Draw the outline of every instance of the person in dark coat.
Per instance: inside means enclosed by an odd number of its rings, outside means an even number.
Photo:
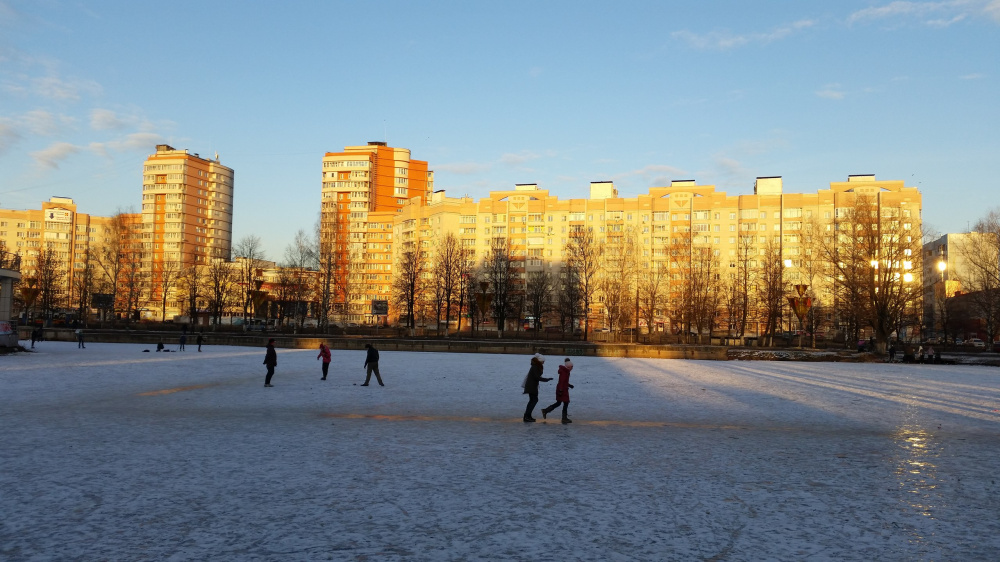
[[[179,342],[179,351],[183,351],[185,350],[185,346],[187,339],[186,333],[181,335]]]
[[[543,419],[547,418],[547,413],[554,411],[561,403],[562,407],[562,424],[573,423],[568,417],[569,389],[574,388],[572,384],[569,383],[570,373],[574,365],[569,358],[566,358],[563,365],[559,366],[558,373],[559,377],[556,388],[556,402],[550,406],[542,409]]]
[[[79,327],[75,332],[78,342],[78,349],[85,349],[84,334],[83,330]]]
[[[196,339],[197,347],[197,351],[200,352],[202,351],[201,347],[203,343],[203,333],[199,332]]]
[[[31,332],[30,336],[31,344],[31,349],[34,349],[36,341],[40,339],[39,334],[39,329],[32,329]]]
[[[539,353],[535,353],[531,360],[531,366],[524,382],[524,394],[529,395],[529,400],[523,417],[523,421],[528,423],[537,421],[532,417],[533,410],[538,401],[538,386],[540,382],[546,382],[553,379],[542,377],[545,358]]]
[[[894,343],[890,343],[889,350],[888,348],[889,362],[894,364],[895,360],[896,352],[896,348]]]
[[[380,376],[378,365],[379,359],[379,352],[370,344],[366,344],[367,354],[365,364],[366,372],[367,374],[365,383],[360,386],[368,386],[369,384],[372,373],[374,372],[380,386],[385,386]]]
[[[276,352],[274,346],[275,338],[269,338],[267,345],[265,358],[263,364],[267,366],[267,372],[265,380],[265,387],[273,387],[270,383],[272,377],[274,373],[274,370],[277,364]]]
[[[164,345],[161,340],[161,342],[158,342],[156,349],[156,352],[162,352],[164,349]]]
[[[322,375],[321,380],[326,380],[331,360],[331,354],[330,350],[324,343],[320,343],[319,352],[317,359],[318,360],[322,358]]]

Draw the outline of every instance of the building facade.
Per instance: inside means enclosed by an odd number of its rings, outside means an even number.
[[[333,271],[334,316],[342,322],[365,322],[370,300],[388,300],[391,294],[393,257],[392,248],[393,223],[404,206],[414,198],[425,203],[433,190],[433,174],[426,161],[412,159],[408,149],[391,147],[383,142],[370,142],[364,146],[348,146],[341,152],[326,153],[322,160],[321,218],[321,269]]]
[[[681,289],[690,282],[692,257],[697,252],[711,257],[716,269],[709,273],[721,282],[733,277],[743,264],[752,271],[762,267],[765,252],[780,254],[783,280],[792,285],[807,285],[814,301],[832,307],[836,301],[831,280],[835,272],[818,266],[822,242],[833,248],[839,235],[837,221],[845,221],[862,199],[871,202],[882,223],[895,225],[907,245],[920,241],[921,193],[899,181],[881,181],[870,175],[856,175],[813,193],[784,193],[781,177],[758,177],[753,194],[732,196],[691,180],[673,181],[670,186],[651,188],[648,194],[622,199],[611,181],[591,183],[590,198],[561,200],[532,184],[518,185],[512,190],[491,192],[490,197],[477,201],[467,198],[450,198],[440,191],[427,200],[416,198],[403,207],[394,221],[394,251],[397,261],[402,251],[419,248],[424,259],[432,261],[437,242],[450,233],[455,235],[472,260],[481,264],[496,238],[504,239],[513,257],[516,274],[523,280],[533,271],[547,270],[558,278],[567,260],[567,244],[575,232],[592,231],[598,243],[608,248],[622,247],[625,235],[636,238],[639,266],[644,272],[663,271],[668,287],[665,300],[682,298]],[[919,275],[919,245],[914,253],[906,249],[905,259],[893,259],[892,265],[909,279]],[[671,324],[666,306],[653,328],[670,329]],[[588,313],[599,321],[602,312],[601,297]]]
[[[157,145],[156,152],[146,159],[143,166],[141,232],[144,265],[149,284],[148,300],[153,303],[162,301],[164,289],[168,292],[166,319],[180,313],[181,305],[173,295],[175,279],[187,267],[209,265],[214,259],[227,261],[231,259],[234,182],[234,170],[220,163],[218,155],[212,160],[166,145]],[[160,307],[149,307],[151,311],[160,312]]]
[[[7,251],[19,254],[21,258],[22,285],[40,287],[53,292],[51,305],[55,308],[79,308],[81,298],[87,299],[87,289],[82,286],[89,268],[96,267],[93,252],[101,245],[109,219],[78,212],[73,198],[55,196],[41,203],[41,209],[29,210],[12,210],[0,209],[0,238]],[[44,278],[55,274],[55,279]],[[46,286],[56,280],[51,288]]]

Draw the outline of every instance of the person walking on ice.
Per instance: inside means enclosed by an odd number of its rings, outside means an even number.
[[[525,378],[523,385],[524,389],[523,393],[529,395],[529,400],[522,420],[527,423],[536,421],[532,416],[533,410],[538,401],[538,386],[540,382],[546,382],[553,379],[542,377],[545,358],[539,353],[535,353],[531,360],[531,366]]]
[[[381,378],[378,366],[379,358],[379,354],[376,348],[370,344],[366,344],[367,353],[365,365],[367,375],[365,382],[360,386],[368,386],[373,371],[378,381],[379,386],[385,386]]]
[[[273,387],[270,382],[274,372],[277,362],[276,352],[274,346],[275,338],[270,338],[267,344],[265,358],[263,364],[267,366],[267,372],[264,387]]]
[[[322,375],[321,380],[326,380],[327,378],[329,367],[331,360],[331,354],[330,350],[324,343],[320,343],[319,350],[319,355],[317,356],[317,360],[322,359]]]
[[[84,337],[84,333],[82,328],[76,328],[75,332],[78,342],[78,349],[85,349]]]
[[[569,393],[569,389],[574,388],[569,382],[570,375],[573,365],[570,358],[566,358],[563,365],[559,366],[558,373],[559,377],[556,388],[556,402],[550,406],[542,409],[543,420],[547,418],[547,414],[555,410],[562,403],[562,424],[573,423],[568,417]]]
[[[202,351],[201,346],[202,348],[203,342],[203,333],[199,332],[196,339],[197,347],[197,351],[200,352]]]

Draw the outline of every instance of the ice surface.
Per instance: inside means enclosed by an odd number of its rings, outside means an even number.
[[[279,350],[274,388],[264,388],[263,349],[205,346],[205,352],[141,353],[149,345],[41,342],[34,353],[0,357],[0,560],[801,560],[1000,560],[998,479],[1000,434],[1000,371],[990,367],[780,362],[715,362],[574,357],[569,425],[541,421],[540,409],[554,401],[554,382],[543,383],[534,425],[520,422],[526,399],[519,388],[529,362],[528,356],[383,352],[380,367],[387,387],[362,387],[364,352],[334,350],[330,378],[321,382],[317,351]],[[549,357],[546,376],[553,376],[561,357]]]

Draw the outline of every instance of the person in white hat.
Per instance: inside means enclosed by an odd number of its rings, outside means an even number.
[[[550,406],[542,409],[543,420],[546,418],[548,413],[553,411],[562,403],[562,424],[573,423],[568,417],[569,389],[574,387],[569,382],[570,373],[573,367],[573,363],[571,362],[570,358],[566,358],[563,365],[558,368],[559,379],[556,388],[556,402]]]
[[[531,366],[523,384],[524,390],[524,394],[529,394],[529,400],[522,420],[527,423],[536,421],[532,416],[533,410],[538,401],[538,388],[539,382],[546,382],[553,379],[542,377],[545,358],[539,353],[535,353],[531,360]]]

